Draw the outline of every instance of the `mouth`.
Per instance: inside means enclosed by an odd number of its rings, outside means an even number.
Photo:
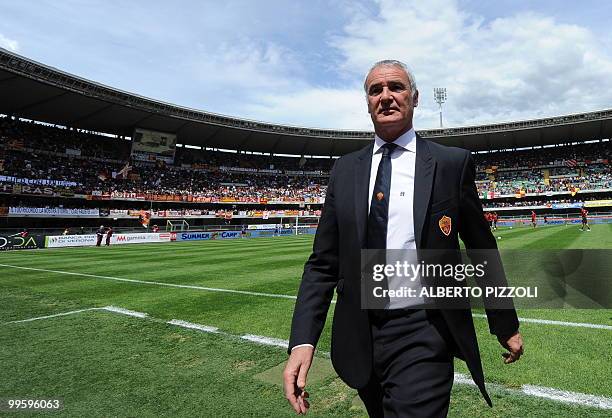
[[[388,115],[394,112],[398,111],[398,109],[393,107],[389,108],[386,108],[380,109],[378,113],[381,114]]]

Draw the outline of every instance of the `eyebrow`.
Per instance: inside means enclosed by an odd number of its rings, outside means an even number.
[[[400,80],[396,80],[389,80],[387,81],[387,85],[400,85],[405,87],[408,85],[407,84]],[[382,84],[382,82],[372,83],[368,88],[368,92],[371,91],[372,88],[381,86]]]

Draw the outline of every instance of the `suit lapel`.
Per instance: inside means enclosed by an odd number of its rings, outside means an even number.
[[[354,193],[354,207],[358,238],[362,249],[365,244],[365,238],[368,214],[368,202],[369,182],[372,158],[373,146],[373,141],[370,145],[362,149],[358,155],[354,169],[353,177]]]
[[[422,139],[417,134],[416,143],[416,150],[414,187],[413,212],[414,227],[416,247],[420,250],[422,242],[423,228],[430,201],[436,163],[432,156],[426,141]]]

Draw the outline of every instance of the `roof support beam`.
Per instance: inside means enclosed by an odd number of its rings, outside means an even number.
[[[329,151],[329,157],[331,160],[334,155],[336,148],[337,142],[338,144],[338,139],[332,139],[331,141],[331,145]]]
[[[305,155],[305,151],[308,145],[308,141],[306,140],[305,140],[303,145],[300,151],[300,156],[304,156]]]
[[[241,140],[237,148],[238,152],[239,151],[243,150],[244,145],[246,144],[253,135],[253,131],[247,131],[247,135]]]
[[[278,137],[274,143],[271,148],[271,152],[270,153],[271,155],[275,154],[279,144],[281,140],[284,136],[283,134],[279,134]]]
[[[67,126],[71,127],[72,126],[77,123],[82,122],[87,119],[91,117],[96,116],[115,106],[116,105],[112,103],[108,105],[98,109],[94,111],[78,117],[70,121],[67,121]]]
[[[150,118],[155,115],[152,113],[150,113],[134,122],[131,127],[134,128],[139,127],[140,124],[144,121]]]
[[[176,131],[175,133],[177,136],[178,138],[179,133],[186,127],[192,123],[191,121],[187,121],[181,125]]]
[[[13,75],[11,76],[10,76],[1,80],[0,79],[0,84],[7,82],[8,82],[17,78],[19,77],[17,75]]]
[[[21,112],[23,112],[34,107],[48,103],[58,99],[61,97],[66,95],[70,93],[71,92],[65,91],[50,97],[30,103],[19,108],[11,109],[11,113],[15,114]]]
[[[204,139],[201,146],[203,150],[205,148],[206,148],[213,138],[215,138],[222,128],[222,126],[217,126],[213,133]]]

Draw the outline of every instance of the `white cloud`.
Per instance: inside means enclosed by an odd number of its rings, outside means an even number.
[[[461,125],[531,118],[548,115],[579,112],[609,107],[612,102],[612,56],[588,29],[574,25],[562,24],[549,17],[527,13],[503,17],[487,22],[481,18],[459,10],[457,3],[451,0],[415,1],[380,0],[377,14],[365,13],[363,8],[353,9],[351,21],[344,29],[344,33],[332,39],[330,43],[342,53],[342,69],[361,77],[371,63],[384,58],[396,58],[404,61],[414,70],[421,93],[421,106],[415,117],[417,128],[435,127],[437,123],[437,106],[433,100],[432,87],[445,86],[448,90],[448,103],[444,106],[447,125]]]
[[[415,73],[422,99],[415,115],[417,129],[437,127],[438,117],[432,91],[433,87],[447,87],[449,99],[444,108],[445,125],[452,126],[532,118],[612,107],[612,38],[608,29],[599,27],[598,36],[588,27],[564,23],[542,14],[517,13],[508,8],[488,7],[482,13],[498,13],[494,18],[473,13],[473,1],[437,0],[347,0],[286,8],[281,1],[254,6],[252,2],[231,0],[222,6],[202,6],[179,9],[169,6],[147,16],[148,25],[135,25],[143,8],[136,3],[109,26],[104,18],[114,15],[115,9],[105,3],[77,3],[58,9],[52,1],[44,7],[13,2],[11,14],[25,16],[27,24],[8,19],[4,31],[27,43],[32,58],[88,78],[151,97],[214,112],[279,123],[328,128],[371,129],[361,86],[365,72],[375,60],[394,57],[408,63]],[[0,34],[0,47],[18,51],[19,43]],[[563,20],[571,23],[574,9],[586,6],[571,4]],[[103,14],[86,13],[97,9]]]
[[[313,87],[303,89],[290,94],[276,94],[259,96],[257,102],[253,102],[242,108],[244,117],[267,121],[273,120],[281,123],[300,126],[345,129],[371,130],[371,123],[363,93],[358,88],[350,89],[317,88]]]
[[[337,63],[337,77],[344,86],[321,87],[301,81],[298,57],[292,56],[292,65],[275,65],[286,62],[280,58],[266,62],[264,54],[257,50],[237,57],[245,57],[242,63],[223,76],[237,81],[246,75],[255,88],[236,114],[257,119],[300,125],[349,129],[371,129],[361,88],[363,76],[372,63],[380,59],[393,58],[406,62],[415,74],[421,94],[420,105],[415,115],[415,126],[420,129],[438,127],[438,107],[433,98],[433,87],[447,87],[448,100],[444,107],[445,126],[470,125],[510,120],[519,120],[608,108],[612,102],[612,56],[589,29],[575,25],[559,23],[552,18],[531,13],[512,14],[489,21],[460,9],[454,0],[411,1],[379,0],[374,10],[363,3],[346,7],[351,19],[342,31],[329,39],[329,45],[341,55]],[[288,51],[280,50],[279,57]]]
[[[214,90],[225,89],[234,93],[239,92],[248,94],[254,91],[265,94],[271,91],[285,91],[291,87],[303,88],[304,84],[301,80],[303,75],[298,59],[292,51],[275,42],[257,42],[246,39],[229,43],[223,43],[212,49],[201,44],[196,50],[195,56],[200,57],[187,64],[195,79],[201,82],[203,88]]]
[[[19,45],[17,41],[15,40],[10,39],[6,37],[2,34],[0,34],[0,47],[4,48],[11,51],[16,52],[19,50]]]

